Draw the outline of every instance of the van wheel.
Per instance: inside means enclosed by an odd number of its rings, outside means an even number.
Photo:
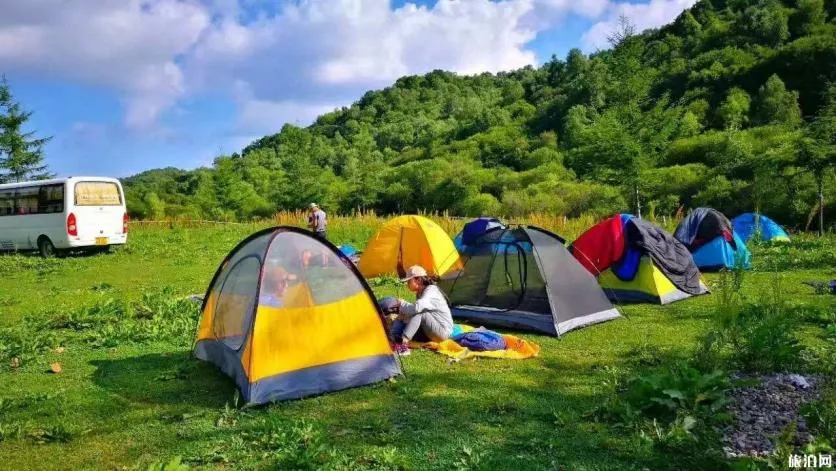
[[[44,236],[38,239],[38,248],[40,253],[42,257],[47,258],[51,258],[56,256],[57,252],[54,245],[48,237]]]

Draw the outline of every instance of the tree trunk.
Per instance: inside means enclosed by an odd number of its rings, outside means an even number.
[[[824,197],[823,193],[824,179],[824,175],[822,174],[819,179],[819,236],[822,237],[824,236]]]
[[[641,203],[638,185],[636,185],[635,188],[636,202],[637,214],[638,218],[642,219],[641,208]]]

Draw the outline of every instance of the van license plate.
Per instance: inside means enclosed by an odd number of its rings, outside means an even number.
[[[108,245],[109,239],[108,241],[108,237],[98,237],[94,240],[96,241],[96,245]]]

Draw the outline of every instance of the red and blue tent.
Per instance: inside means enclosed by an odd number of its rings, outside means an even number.
[[[588,271],[597,276],[600,285],[611,300],[622,302],[650,302],[664,304],[709,292],[700,278],[700,273],[687,249],[667,232],[657,226],[628,214],[618,214],[593,226],[574,241],[570,248],[573,255]]]

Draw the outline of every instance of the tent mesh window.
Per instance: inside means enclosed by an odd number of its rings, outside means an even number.
[[[251,315],[255,306],[261,263],[255,255],[243,259],[233,266],[224,280],[221,286],[217,301],[217,305],[214,316],[213,327],[215,337],[232,349],[238,350],[243,343]]]
[[[445,280],[441,286],[448,292],[451,306],[480,306],[502,311],[524,311],[537,314],[552,315],[544,283],[533,252],[531,242],[523,230],[496,229],[485,234],[469,247],[465,255],[465,269],[455,278]]]
[[[236,350],[241,347],[251,321],[255,303],[255,294],[257,283],[253,283],[252,293],[238,294],[247,290],[245,286],[238,286],[234,279],[243,276],[257,282],[261,266],[261,258],[267,249],[267,245],[272,238],[272,233],[266,233],[250,240],[234,250],[222,266],[213,283],[209,296],[217,298],[213,315],[213,329],[216,339]],[[231,278],[232,270],[238,270],[229,287],[226,286],[227,280]],[[240,264],[244,259],[249,260],[246,265],[240,268]]]
[[[315,239],[309,236],[293,232],[283,232],[278,234],[271,244],[266,257],[264,275],[265,283],[262,284],[261,297],[280,294],[285,301],[284,307],[300,307],[299,303],[311,305],[322,305],[336,302],[358,294],[365,290],[360,281],[338,256]],[[271,292],[276,286],[268,280],[275,280],[274,273],[282,273],[290,276],[284,293]]]

